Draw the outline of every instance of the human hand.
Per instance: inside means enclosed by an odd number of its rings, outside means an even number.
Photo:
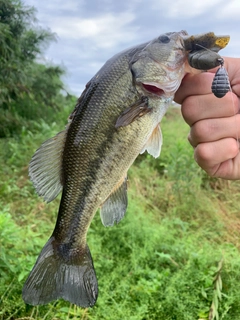
[[[178,103],[182,105],[182,113],[185,120],[190,125],[189,141],[194,148],[194,156],[197,163],[211,176],[227,179],[240,179],[240,156],[238,139],[240,138],[240,58],[224,58],[224,66],[228,72],[232,91],[228,93],[222,98],[218,98],[213,95],[211,91],[211,86],[216,69],[196,75],[191,74],[187,74],[176,94],[174,100]]]

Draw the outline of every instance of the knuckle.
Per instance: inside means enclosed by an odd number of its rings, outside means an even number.
[[[191,129],[191,134],[192,140],[198,143],[211,140],[211,138],[216,130],[217,130],[217,127],[213,120],[211,121],[207,119],[206,120],[202,120],[195,123]]]
[[[200,166],[201,166],[201,168],[204,163],[204,167],[207,168],[207,163],[211,157],[211,152],[210,154],[208,144],[202,143],[200,143],[195,150],[195,159]]]
[[[197,96],[188,96],[184,101],[182,105],[182,114],[185,121],[190,125],[194,123],[195,121],[196,115],[198,112],[198,105],[199,103],[197,98],[195,97]]]
[[[230,106],[232,107],[228,110],[232,113],[228,115],[230,116],[231,115],[236,115],[234,114],[240,113],[240,100],[238,96],[232,92],[229,92],[224,98],[225,104]]]

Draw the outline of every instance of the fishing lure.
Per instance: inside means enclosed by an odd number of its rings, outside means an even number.
[[[224,65],[224,61],[221,57],[221,65],[219,69],[217,71],[214,77],[211,88],[213,93],[216,97],[221,98],[225,96],[227,92],[231,91],[230,90],[230,84],[228,75],[227,70],[224,68],[223,63]]]
[[[230,84],[228,75],[227,71],[224,67],[224,59],[216,52],[208,49],[198,44],[195,44],[195,50],[189,53],[188,58],[189,64],[194,68],[202,70],[208,70],[220,66],[215,75],[212,84],[211,88],[212,92],[216,97],[220,98],[225,97],[226,93],[230,91]],[[196,49],[197,48],[202,48],[200,49]]]
[[[189,53],[188,58],[189,65],[196,69],[203,70],[208,70],[216,67],[221,65],[223,60],[221,56],[217,53],[208,49],[203,47],[204,48],[203,49],[199,49]],[[202,46],[199,45],[199,47],[202,47]]]

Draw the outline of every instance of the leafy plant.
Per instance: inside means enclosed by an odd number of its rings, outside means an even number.
[[[210,309],[209,316],[209,320],[215,320],[213,319],[219,320],[219,314],[218,310],[219,302],[221,301],[222,297],[222,285],[221,272],[223,265],[223,259],[221,259],[218,265],[218,268],[215,274],[215,276],[213,282],[214,287],[212,303]]]
[[[49,123],[54,121],[58,112],[63,110],[65,105],[71,97],[68,93],[64,95],[65,90],[61,77],[66,71],[61,67],[45,64],[38,62],[43,60],[41,57],[44,50],[48,44],[55,40],[55,35],[48,30],[44,30],[37,25],[36,21],[34,8],[25,6],[21,0],[0,0],[0,67],[1,71],[0,78],[0,138],[20,134],[23,127],[32,129],[35,119],[43,119]]]
[[[27,175],[27,165],[36,148],[45,140],[64,128],[66,114],[50,125],[42,120],[34,124],[34,131],[23,129],[18,137],[0,140],[1,153],[0,158],[0,169],[1,173],[0,190],[1,209],[0,214],[0,319],[40,319],[108,319],[155,320],[159,319],[176,320],[209,319],[209,312],[213,303],[220,319],[229,320],[238,320],[240,307],[239,297],[240,285],[239,264],[240,266],[238,223],[240,218],[238,208],[239,181],[221,185],[221,188],[213,189],[193,161],[191,148],[185,141],[188,128],[183,125],[179,110],[173,109],[162,123],[164,142],[161,158],[155,160],[143,154],[129,172],[129,206],[125,217],[118,225],[111,228],[104,228],[97,212],[88,234],[88,243],[92,253],[99,282],[99,297],[95,307],[84,310],[61,300],[42,306],[33,307],[25,305],[21,298],[22,286],[41,249],[53,230],[59,203],[59,198],[47,205],[36,195]],[[215,270],[220,257],[224,257],[224,265]],[[164,171],[159,167],[159,163],[164,163]],[[172,131],[173,125],[177,130],[177,134]],[[178,164],[174,163],[177,155]],[[220,285],[220,275],[222,282],[222,289]],[[216,294],[218,304],[216,308]]]

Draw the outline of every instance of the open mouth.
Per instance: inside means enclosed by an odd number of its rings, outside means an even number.
[[[164,96],[164,98],[169,98],[173,96],[179,87],[181,83],[182,77],[180,77],[173,80],[169,80],[164,82],[164,85],[160,84],[156,82],[141,82],[142,88],[149,93],[158,97],[160,97]]]
[[[158,96],[161,96],[165,94],[165,91],[162,89],[152,84],[150,84],[142,83],[143,88],[150,93],[154,94]]]

